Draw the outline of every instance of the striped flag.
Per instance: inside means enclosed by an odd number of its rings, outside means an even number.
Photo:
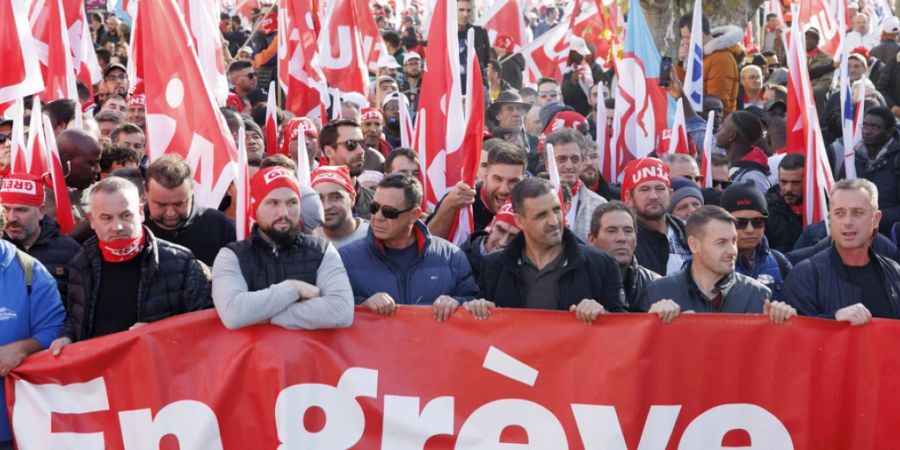
[[[703,49],[702,16],[702,0],[695,0],[692,21],[691,36],[688,54],[685,63],[686,67],[686,71],[684,87],[684,93],[690,102],[695,111],[703,111],[703,61],[704,53]]]
[[[242,124],[238,135],[237,150],[237,159],[235,184],[236,186],[236,201],[235,216],[236,234],[238,242],[250,236],[252,222],[250,218],[252,215],[249,210],[250,206],[250,182],[248,158],[246,148],[246,138],[244,126]],[[304,141],[302,137],[299,141]]]
[[[271,154],[278,153],[279,151],[277,135],[277,129],[278,127],[277,120],[276,89],[275,81],[273,79],[269,85],[266,114],[265,127],[265,137],[266,153]]]
[[[48,167],[56,204],[56,221],[60,228],[61,234],[67,234],[71,232],[75,225],[75,221],[63,170],[53,128],[48,117],[41,115],[43,122],[43,128],[46,156],[49,162]],[[75,112],[80,115],[80,110]]]
[[[703,188],[713,188],[713,181],[711,157],[713,142],[713,126],[715,118],[715,110],[711,110],[708,116],[704,137],[700,171],[703,178]]]

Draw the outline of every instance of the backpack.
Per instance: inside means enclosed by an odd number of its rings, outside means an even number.
[[[21,250],[17,249],[17,258],[25,276],[26,290],[29,298],[32,292],[32,287],[34,267],[35,259],[30,255]]]

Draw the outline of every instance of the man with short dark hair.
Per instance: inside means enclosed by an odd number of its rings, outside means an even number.
[[[74,120],[76,112],[76,103],[70,99],[60,99],[46,103],[42,108],[43,114],[47,116],[53,129],[55,135],[59,136],[62,131],[67,129],[70,123]]]
[[[146,324],[176,315],[211,307],[209,271],[187,249],[157,238],[142,225],[143,215],[137,188],[131,181],[116,177],[108,177],[91,187],[89,222],[96,235],[82,244],[82,250],[71,262],[68,292],[66,333],[51,344],[51,352],[57,356],[62,348],[70,343],[136,328]]]
[[[762,124],[753,113],[746,111],[736,111],[725,118],[720,127],[715,137],[717,146],[725,148],[730,162],[730,178],[732,182],[753,181],[761,193],[770,189],[768,157],[756,144],[762,135]]]
[[[147,163],[147,156],[145,152],[145,144],[146,142],[145,135],[142,129],[133,124],[125,123],[115,129],[110,136],[111,140],[111,145],[122,145],[130,148],[136,151],[140,157],[141,162],[141,166],[145,167]]]
[[[99,126],[101,144],[107,147],[110,143],[110,136],[115,129],[125,121],[124,116],[117,111],[112,110],[102,111],[93,117]]]
[[[615,200],[597,207],[592,215],[590,234],[587,241],[595,247],[607,253],[616,260],[624,287],[626,308],[634,312],[638,312],[637,302],[647,285],[654,280],[661,277],[660,275],[640,265],[634,254],[637,243],[637,219],[633,211],[622,202]]]
[[[878,208],[881,212],[881,221],[879,227],[881,233],[889,236],[891,227],[900,220],[900,179],[897,175],[900,170],[900,135],[896,128],[896,120],[888,108],[880,107],[865,110],[862,126],[862,139],[855,149],[855,163],[857,177],[870,180],[876,185],[878,192]]]
[[[245,100],[250,92],[257,88],[258,81],[256,72],[251,62],[238,60],[231,63],[228,68],[227,73],[229,80],[233,86],[232,91]]]
[[[602,313],[625,311],[622,285],[615,260],[610,256],[594,248],[579,242],[571,231],[563,226],[563,212],[558,193],[547,180],[540,178],[528,178],[517,184],[510,196],[516,224],[522,230],[504,250],[487,256],[482,266],[480,299],[466,303],[466,309],[478,319],[487,318],[494,306],[536,309],[565,310],[572,311],[580,322],[591,323]]]
[[[122,168],[139,168],[140,160],[137,152],[131,148],[121,145],[113,145],[104,149],[101,153],[100,159],[101,179],[107,177],[113,171]]]
[[[804,155],[795,153],[785,155],[778,167],[778,184],[767,190],[765,198],[768,205],[769,215],[766,220],[765,231],[770,247],[783,253],[791,251],[803,231],[803,216],[802,212],[803,202],[805,159]]]
[[[259,170],[250,181],[252,219],[256,222],[249,237],[241,241],[232,243],[218,252],[213,270],[213,299],[218,314],[226,328],[235,329],[261,323],[269,323],[290,329],[313,329],[347,327],[351,325],[353,317],[353,305],[352,294],[345,269],[334,246],[325,239],[304,234],[300,230],[300,185],[293,172],[278,165]]]
[[[385,160],[385,175],[393,173],[402,173],[415,178],[419,179],[420,171],[418,156],[414,150],[402,146],[391,151],[387,156]]]
[[[521,150],[507,143],[498,143],[496,148],[490,151],[487,160],[487,170],[484,182],[473,188],[462,182],[453,187],[436,206],[434,212],[426,221],[430,232],[434,235],[448,239],[454,216],[457,210],[472,205],[474,229],[484,229],[492,220],[496,211],[508,200],[511,191],[517,183],[525,178],[526,166],[525,156]]]
[[[449,319],[461,303],[474,297],[478,289],[465,255],[456,247],[445,240],[430,234],[425,224],[418,220],[421,213],[422,192],[420,183],[414,178],[401,174],[390,174],[379,183],[371,206],[370,229],[367,238],[343,247],[339,252],[349,275],[356,303],[380,314],[391,315],[396,311],[396,305],[431,305],[435,320],[441,321]]]
[[[196,204],[193,197],[194,180],[190,166],[176,154],[167,154],[155,160],[147,169],[145,174],[147,199],[145,226],[159,238],[186,247],[202,262],[211,266],[221,248],[236,240],[236,225],[223,213],[215,209],[202,207]]]
[[[735,272],[734,263],[737,254],[735,220],[728,212],[718,206],[706,205],[697,210],[688,221],[687,227],[688,241],[693,258],[683,270],[655,281],[650,284],[639,301],[639,309],[649,308],[657,302],[671,300],[679,305],[681,311],[717,313],[765,313],[773,322],[782,323],[797,314],[795,309],[782,302],[770,302],[771,290],[753,279]]]
[[[319,133],[319,144],[325,157],[329,160],[330,165],[343,165],[347,166],[357,194],[357,198],[354,208],[357,216],[366,219],[372,217],[369,209],[374,193],[370,190],[358,184],[357,178],[364,170],[366,144],[361,127],[358,122],[346,119],[341,119],[327,123]]]
[[[323,207],[324,217],[321,225],[314,230],[314,235],[328,239],[338,249],[359,240],[364,239],[368,232],[369,224],[367,220],[359,218],[353,216],[353,206],[355,202],[356,192],[351,181],[347,166],[321,166],[311,173],[311,186],[317,192]]]
[[[873,251],[872,244],[882,213],[878,210],[879,194],[877,186],[869,180],[858,178],[838,181],[833,187],[830,195],[829,216],[833,245],[798,264],[785,282],[784,297],[787,302],[796,307],[801,315],[835,319],[848,322],[853,325],[861,325],[870,321],[872,317],[900,319],[900,264]]]

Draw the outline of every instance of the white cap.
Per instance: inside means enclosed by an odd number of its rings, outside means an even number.
[[[365,108],[369,106],[369,101],[360,93],[354,92],[341,93],[341,101],[351,102],[357,105],[360,109]]]
[[[895,15],[890,17],[886,18],[883,24],[883,31],[886,33],[891,33],[891,34],[900,32],[900,20]]]
[[[384,68],[399,69],[402,67],[397,63],[396,58],[388,54],[382,54],[378,61],[378,68]]]
[[[584,39],[578,36],[572,36],[570,43],[570,51],[574,51],[584,56],[590,55],[590,51]]]
[[[848,5],[848,9],[854,9],[858,10],[860,9],[859,4],[860,3],[854,2],[850,2]]]
[[[254,52],[253,48],[249,46],[245,46],[240,49],[239,52],[243,52],[247,53],[252,56],[254,53]]]
[[[420,55],[416,52],[412,51],[405,53],[404,58],[404,64],[409,61],[413,59],[417,59],[421,60],[422,59]]]

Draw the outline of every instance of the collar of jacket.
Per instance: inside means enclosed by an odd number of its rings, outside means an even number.
[[[737,278],[734,271],[726,275],[716,282],[712,291],[715,295],[721,293],[724,301],[730,290],[736,282]],[[699,295],[703,299],[709,300],[697,284],[693,277],[691,270],[693,259],[692,261],[687,262],[683,270],[688,283],[689,288]]]
[[[669,214],[665,214],[666,225],[671,229],[673,229],[678,239],[686,245],[686,235],[684,222],[680,219]],[[654,233],[657,235],[666,237],[668,239],[667,233],[662,233],[645,225],[641,220],[637,220],[639,233]]]
[[[564,260],[563,266],[570,269],[580,265],[584,257],[579,247],[579,243],[573,232],[564,226],[562,240]],[[520,268],[524,263],[522,256],[525,249],[525,241],[524,232],[520,232],[503,251],[503,261],[509,267]]]
[[[836,274],[842,281],[850,283],[849,277],[846,268],[840,255],[836,249],[836,246],[833,241],[830,246],[829,257],[831,265],[835,268]],[[883,263],[880,259],[879,255],[873,251],[871,244],[867,250],[870,261],[875,263],[877,270],[882,277],[884,277]]]
[[[203,208],[197,205],[196,201],[192,199],[191,204],[191,209],[187,218],[184,223],[178,229],[170,230],[165,230],[176,234],[184,230],[190,226],[197,221],[199,216],[203,209]],[[149,205],[145,205],[145,216],[146,220],[152,222],[152,221],[149,209]],[[154,223],[154,225],[162,229],[159,225]]]
[[[744,167],[757,169],[768,175],[771,173],[768,165],[768,158],[764,152],[760,148],[753,146],[751,150],[747,153],[738,161],[731,165],[734,167]]]
[[[417,250],[418,255],[422,255],[429,245],[431,240],[431,236],[425,224],[421,220],[417,220],[413,227],[413,232],[416,238]],[[385,249],[383,241],[375,237],[372,229],[370,225],[367,238],[369,238],[371,243],[381,255],[386,257]]]
[[[895,128],[891,133],[891,138],[882,148],[874,160],[870,159],[867,146],[860,140],[855,149],[855,153],[870,165],[885,159],[889,156],[899,151],[900,151],[900,133]]]

